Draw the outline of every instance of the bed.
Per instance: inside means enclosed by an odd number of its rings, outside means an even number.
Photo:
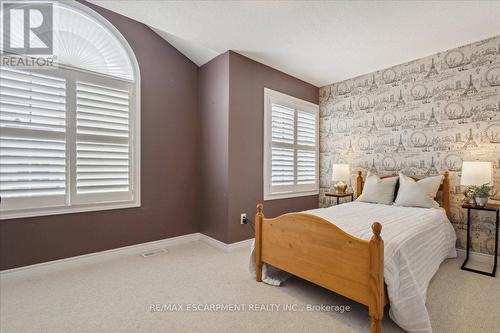
[[[425,300],[428,283],[444,259],[455,256],[455,233],[448,219],[450,215],[450,188],[448,172],[445,172],[436,200],[442,208],[436,209],[392,206],[359,202],[347,203],[329,208],[285,214],[275,218],[265,218],[262,204],[257,205],[255,224],[255,242],[254,253],[256,280],[262,282],[262,265],[268,265],[302,278],[367,306],[371,320],[370,327],[372,333],[382,332],[382,321],[385,305],[391,303],[390,316],[397,324],[409,332],[432,332],[425,304]],[[357,197],[362,193],[364,181],[360,172],[356,181]]]

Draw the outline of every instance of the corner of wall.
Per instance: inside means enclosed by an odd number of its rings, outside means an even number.
[[[201,121],[201,154],[201,209],[202,213],[200,231],[209,236],[223,242],[228,242],[228,228],[227,224],[228,208],[228,146],[229,118],[229,53],[227,52],[218,56],[199,68],[198,97],[199,112]]]

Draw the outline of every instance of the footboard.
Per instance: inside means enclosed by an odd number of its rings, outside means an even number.
[[[291,213],[268,219],[264,218],[263,207],[260,203],[257,207],[255,223],[255,257],[257,269],[256,280],[262,282],[262,264],[267,263],[316,284],[363,304],[368,306],[371,319],[371,332],[381,332],[381,323],[385,302],[383,270],[383,241],[380,235],[382,227],[377,221],[371,226],[374,234],[370,241],[353,237],[326,220],[316,216],[302,213]]]

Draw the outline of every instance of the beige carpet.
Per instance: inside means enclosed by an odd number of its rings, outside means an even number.
[[[24,271],[1,275],[0,294],[0,332],[5,333],[46,332],[233,332],[369,332],[369,319],[366,307],[359,305],[319,287],[296,278],[291,279],[284,287],[273,287],[255,282],[248,272],[248,251],[243,249],[230,253],[223,253],[201,242],[196,242],[169,248],[169,253],[147,258],[139,256],[130,256],[90,263],[74,262],[63,267],[55,265],[46,266],[35,271]],[[491,278],[459,270],[461,258],[445,261],[431,283],[428,295],[428,306],[434,332],[500,332],[500,278]],[[175,304],[246,304],[247,312],[150,312],[150,304]],[[295,310],[310,304],[349,305],[352,311],[343,313],[331,312],[282,311],[266,312],[247,311],[251,304],[295,304]],[[402,332],[386,315],[383,324],[383,332]]]

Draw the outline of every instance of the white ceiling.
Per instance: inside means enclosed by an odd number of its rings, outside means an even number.
[[[214,1],[165,1],[89,0],[91,2],[147,24],[199,66],[227,50],[233,50],[248,57],[320,87],[335,82],[419,58],[475,41],[500,34],[500,1],[400,1]]]

